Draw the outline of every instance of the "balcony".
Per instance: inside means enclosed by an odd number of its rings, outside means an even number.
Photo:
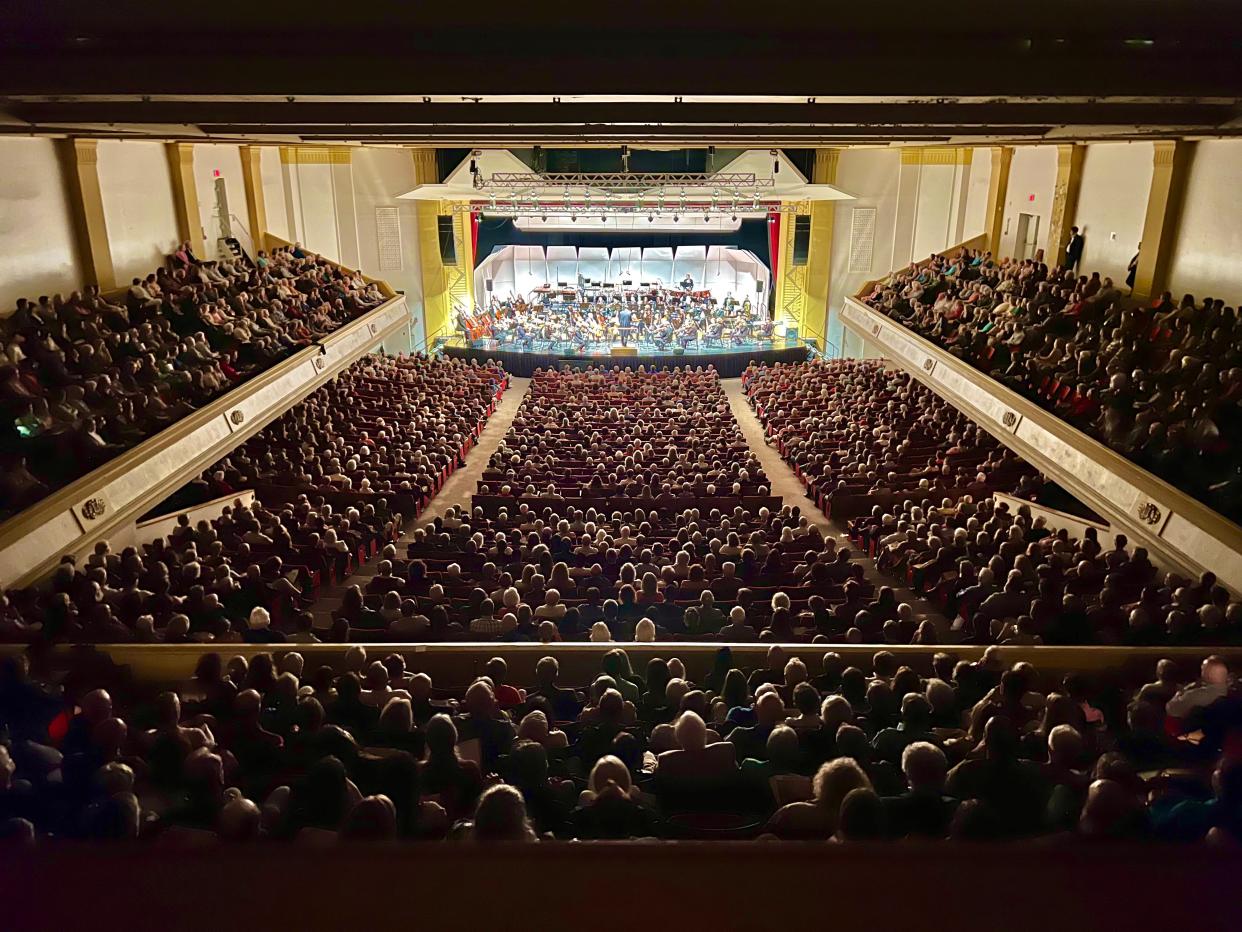
[[[400,344],[407,345],[410,316],[403,297],[378,281],[387,301],[322,339],[319,345],[301,350],[39,502],[0,525],[0,586],[7,588],[28,585],[51,571],[64,554],[83,555],[97,542],[133,525],[141,515],[366,353],[401,335]]]
[[[1205,505],[895,321],[862,302],[871,289],[870,283],[857,297],[846,297],[841,320],[895,365],[900,366],[966,414],[1108,521],[1115,532],[1126,534],[1132,545],[1147,547],[1154,560],[1168,567],[1195,576],[1207,570],[1216,573],[1221,583],[1236,593],[1242,592],[1242,529]]]

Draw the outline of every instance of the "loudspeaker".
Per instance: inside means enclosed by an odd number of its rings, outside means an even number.
[[[755,281],[755,291],[756,295],[762,295],[764,292],[764,284],[760,281]]]
[[[452,215],[439,215],[437,219],[440,257],[443,264],[450,265],[457,265],[457,259],[453,219]]]
[[[672,348],[672,355],[679,356],[684,355],[685,350],[684,346],[679,345]]]
[[[490,294],[493,290],[493,280],[489,279],[485,279],[485,290]]]
[[[806,266],[809,257],[810,231],[811,218],[807,216],[795,216],[792,262],[793,266]]]
[[[618,356],[633,357],[638,355],[637,348],[632,346],[612,346],[610,352],[610,356]]]

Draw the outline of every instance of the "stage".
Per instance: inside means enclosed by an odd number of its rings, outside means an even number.
[[[449,357],[482,361],[489,358],[500,363],[511,376],[530,377],[537,368],[555,368],[567,363],[572,366],[601,365],[619,365],[627,367],[700,366],[714,365],[722,378],[739,377],[751,362],[771,364],[800,362],[808,358],[809,350],[802,340],[781,338],[749,342],[738,345],[710,346],[693,345],[678,355],[670,348],[660,350],[647,341],[630,343],[629,349],[635,351],[635,355],[613,355],[612,350],[621,344],[589,343],[584,351],[579,346],[567,342],[550,346],[542,342],[534,349],[527,351],[512,344],[490,339],[467,340],[457,336],[442,346],[442,352]]]

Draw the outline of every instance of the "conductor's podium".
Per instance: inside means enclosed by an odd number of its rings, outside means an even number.
[[[636,346],[625,346],[613,345],[610,350],[610,355],[616,357],[632,357],[638,355],[638,350]]]

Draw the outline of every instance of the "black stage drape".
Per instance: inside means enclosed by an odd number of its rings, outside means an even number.
[[[480,217],[475,267],[498,247],[520,245],[592,247],[670,247],[698,245],[707,246],[722,245],[749,250],[771,270],[772,266],[768,237],[768,222],[766,218],[743,218],[738,230],[685,233],[679,231],[605,230],[586,232],[560,230],[554,231],[519,230],[510,218]]]
[[[804,347],[736,352],[674,355],[670,353],[630,356],[574,356],[563,353],[544,353],[480,349],[446,346],[441,351],[446,355],[453,358],[481,361],[491,359],[501,364],[511,376],[530,377],[536,368],[560,367],[564,363],[578,368],[590,365],[622,366],[633,368],[643,365],[647,367],[698,366],[714,365],[722,378],[739,377],[750,363],[795,363],[808,359],[808,350]]]

